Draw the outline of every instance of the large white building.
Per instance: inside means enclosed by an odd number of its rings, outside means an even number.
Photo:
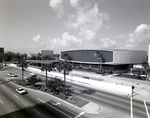
[[[104,69],[121,70],[128,70],[128,69],[133,67],[134,64],[140,64],[145,61],[147,60],[147,52],[145,51],[133,50],[129,50],[111,49],[105,49],[101,50],[76,50],[62,51],[61,53],[61,57],[62,61],[64,58],[63,54],[68,54],[70,56],[72,64],[75,68],[81,67],[82,68],[90,68],[94,70],[96,70],[97,69],[99,65],[99,60],[98,62],[97,57],[94,56],[97,51],[98,51],[104,60],[104,63],[102,63]]]
[[[149,43],[148,50],[148,61],[150,67],[150,45]]]

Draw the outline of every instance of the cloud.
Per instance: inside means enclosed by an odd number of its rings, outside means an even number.
[[[114,40],[112,40],[108,38],[102,38],[104,39],[99,39],[100,44],[101,43],[104,48],[112,48],[117,47],[117,42]]]
[[[88,39],[92,38],[91,39],[95,36],[99,29],[101,29],[102,26],[104,21],[110,20],[109,19],[109,15],[107,13],[99,12],[99,9],[97,4],[95,4],[93,8],[89,7],[92,5],[86,5],[83,7],[79,6],[76,10],[76,13],[74,14],[70,14],[68,18],[68,22],[65,23],[66,27],[70,29],[77,29],[79,30],[79,34],[83,37],[86,38],[87,33],[88,32],[92,33],[92,36],[88,38]]]
[[[76,37],[71,35],[67,32],[64,32],[61,39],[57,38],[55,38],[51,40],[50,41],[50,47],[58,51],[66,49],[65,50],[67,49],[76,48],[77,48],[81,46],[82,44],[82,40],[77,38]]]
[[[134,32],[129,34],[129,38],[127,42],[134,43],[150,43],[150,25],[144,24],[139,25],[137,28],[136,28]]]
[[[33,41],[38,42],[39,42],[40,38],[41,38],[40,35],[35,36],[33,37]]]
[[[93,30],[81,28],[79,33],[80,35],[85,37],[87,41],[88,40],[94,39],[94,38],[96,34],[96,32],[92,31]]]
[[[63,0],[50,0],[50,7],[52,7],[55,11],[58,17],[60,18],[63,14],[63,4],[62,6]]]
[[[142,25],[137,26],[133,32],[126,35],[125,34],[121,34],[116,37],[119,38],[118,43],[117,41],[118,47],[119,48],[130,49],[143,50],[147,50],[148,43],[149,45],[150,43],[150,23],[149,25],[145,24],[140,24]]]
[[[78,5],[79,0],[70,0],[70,5],[73,7],[79,6]]]

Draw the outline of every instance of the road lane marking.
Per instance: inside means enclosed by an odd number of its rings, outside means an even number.
[[[41,115],[37,110],[33,109],[37,114]]]
[[[144,103],[146,111],[148,118],[150,118],[150,117],[147,107],[145,100]]]
[[[15,97],[20,98],[18,96],[14,94]]]
[[[4,103],[0,100],[0,101],[2,104]]]
[[[39,98],[36,98],[43,103],[44,103],[54,109],[60,112],[70,118],[72,118],[72,117],[65,113],[52,106],[49,104],[48,104],[44,101]]]
[[[73,118],[78,118],[82,116],[85,112],[82,112],[75,117]]]
[[[132,102],[132,98],[131,96],[130,101],[131,113],[131,118],[133,118],[133,109]]]

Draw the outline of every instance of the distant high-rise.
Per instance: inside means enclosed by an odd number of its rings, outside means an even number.
[[[41,52],[42,56],[46,56],[53,55],[53,50],[41,50]]]

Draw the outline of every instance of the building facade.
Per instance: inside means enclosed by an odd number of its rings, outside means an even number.
[[[2,63],[4,54],[4,48],[2,47],[0,47],[0,63]]]
[[[147,60],[147,52],[145,51],[127,50],[123,50],[115,49],[117,50],[112,49],[114,50],[78,50],[62,51],[61,54],[61,60],[64,60],[63,54],[68,54],[71,58],[72,66],[75,68],[81,68],[86,69],[97,70],[101,67],[99,66],[102,65],[102,68],[106,70],[112,69],[110,70],[129,70],[127,69],[132,68],[134,64],[139,64]],[[101,57],[103,60],[103,62],[100,62],[98,59]],[[99,56],[97,55],[101,55]]]
[[[54,51],[52,50],[41,50],[41,52],[42,56],[46,56],[53,55]]]

